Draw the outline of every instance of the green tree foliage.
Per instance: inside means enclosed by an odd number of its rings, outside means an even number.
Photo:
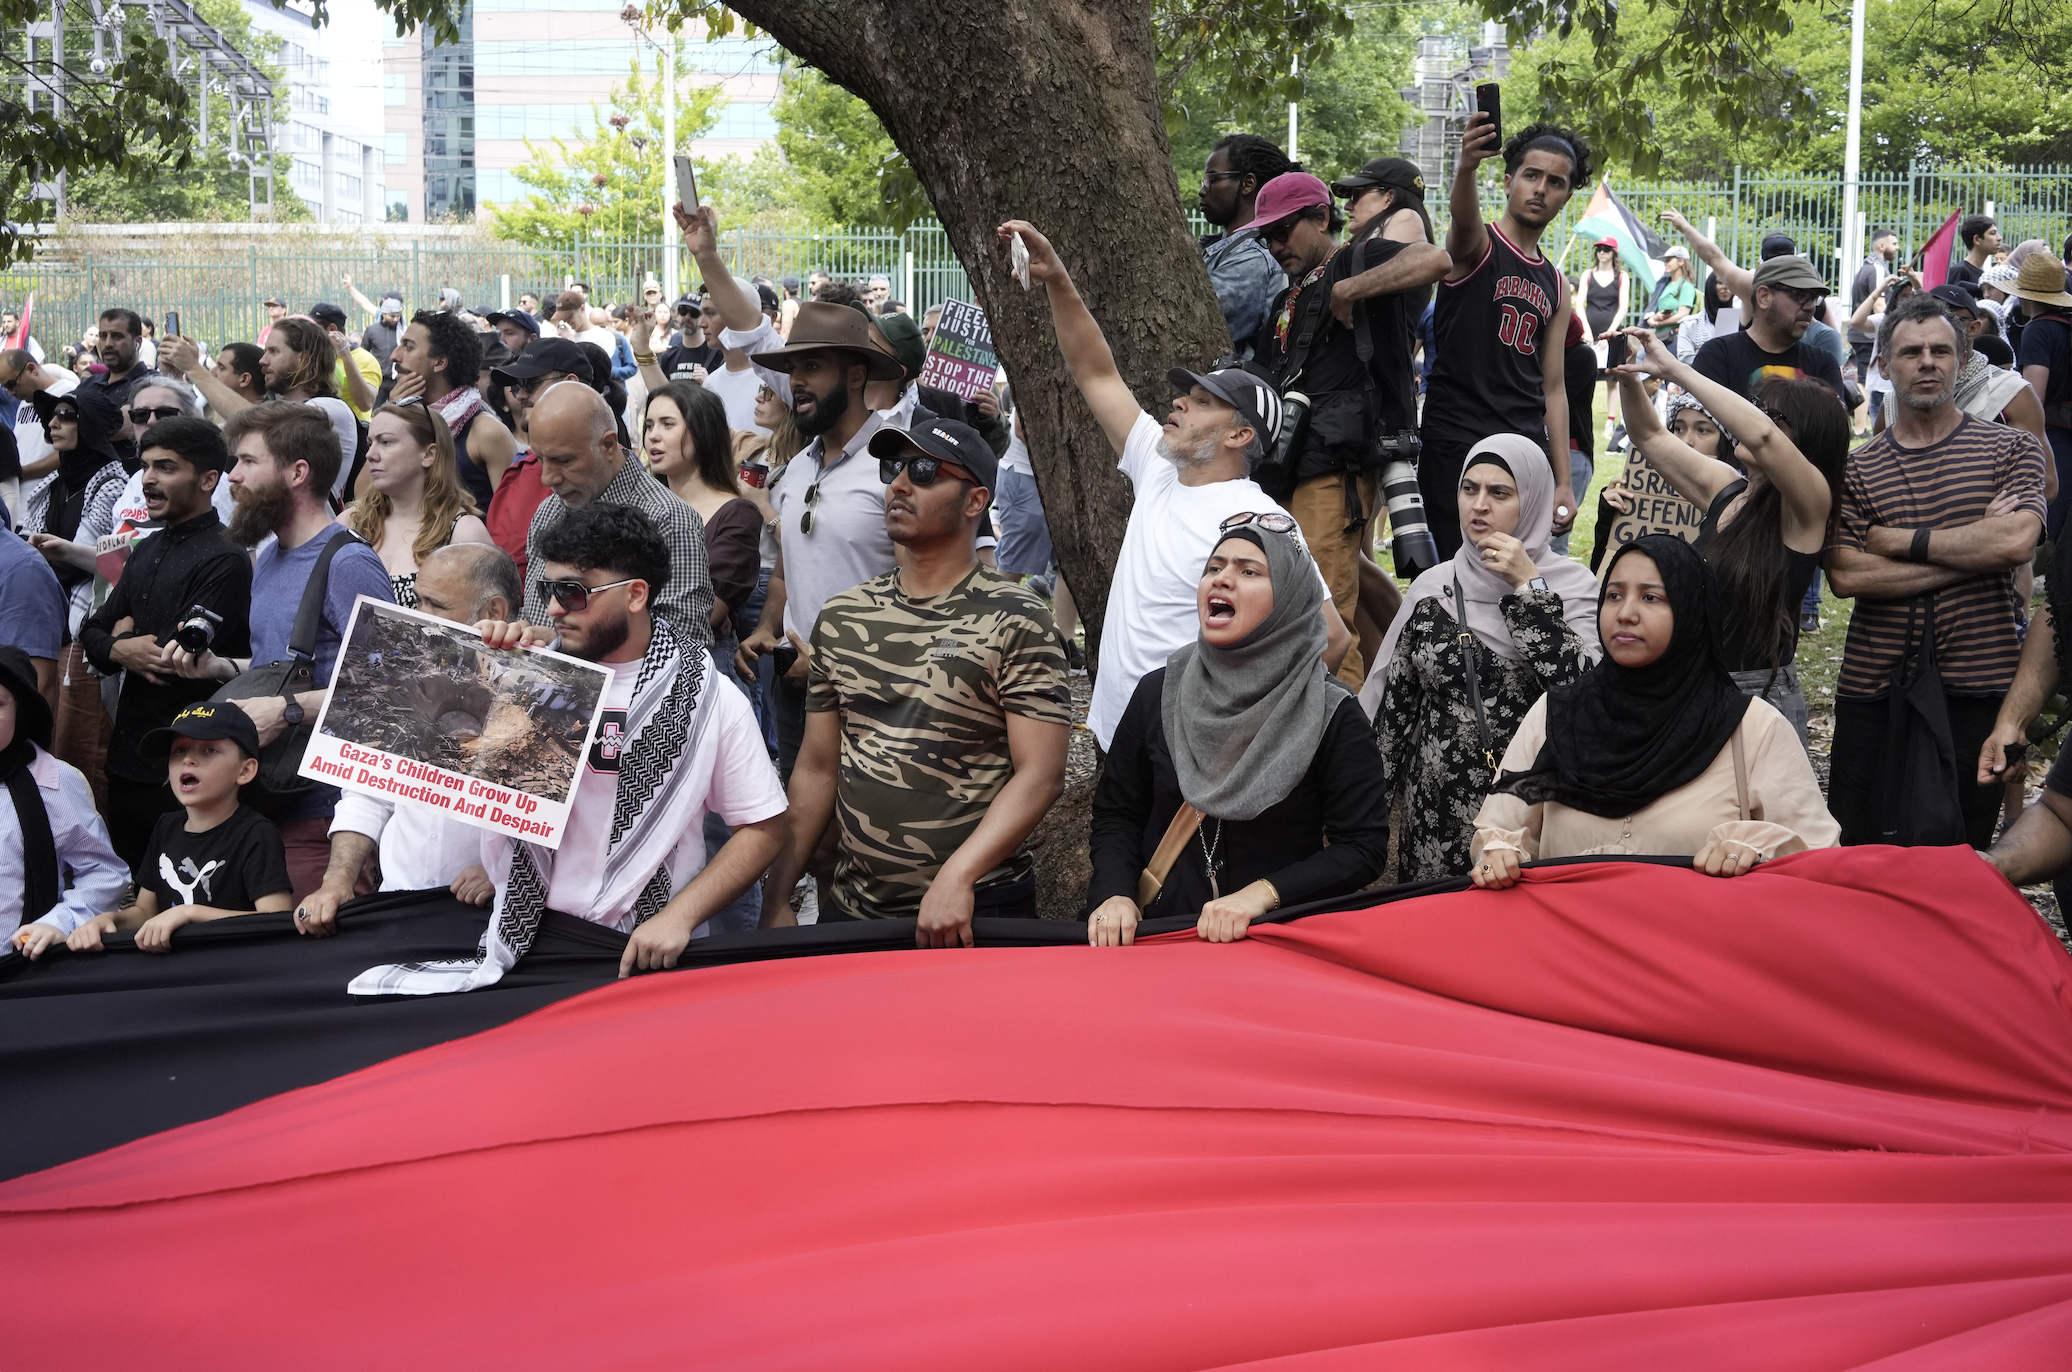
[[[1410,83],[1416,40],[1434,16],[1403,8],[1374,8],[1359,12],[1354,32],[1333,44],[1298,80],[1298,151],[1303,165],[1328,181],[1348,173],[1374,157],[1393,155],[1415,113],[1397,92]],[[1168,126],[1173,161],[1184,197],[1193,202],[1202,168],[1216,141],[1227,133],[1254,132],[1285,144],[1288,101],[1280,85],[1238,105],[1208,75],[1196,70],[1183,79],[1168,98]]]
[[[2001,163],[2072,162],[2072,9],[2035,0],[1977,3],[1947,0],[1870,0],[1867,10],[1862,160],[1867,171],[1904,171],[1912,159]],[[1795,0],[1785,15],[1789,22],[1757,67],[1761,77],[1747,102],[1728,108],[1702,88],[1695,95],[1669,76],[1634,89],[1653,118],[1647,146],[1612,159],[1612,168],[1630,175],[1713,180],[1736,166],[1832,172],[1844,164],[1850,13],[1823,0]],[[1593,37],[1579,31],[1547,35],[1515,55],[1507,105],[1575,123],[1595,142],[1599,137],[1597,96],[1576,99],[1568,76],[1599,61]],[[1670,9],[1630,7],[1620,18],[1610,57],[1615,67],[1627,68],[1668,41],[1680,17]]]
[[[75,220],[100,223],[239,222],[254,217],[248,168],[240,161],[233,162],[227,145],[230,128],[225,103],[211,96],[209,145],[197,146],[190,140],[199,132],[200,112],[196,104],[192,123],[175,146],[152,140],[129,167],[97,166],[68,179],[68,214]],[[285,73],[278,63],[279,39],[253,27],[247,12],[236,0],[198,0],[195,9],[271,79],[285,99]],[[272,219],[285,222],[308,221],[313,214],[291,185],[292,153],[275,153]]]
[[[653,72],[644,74],[638,61],[631,65],[626,83],[615,87],[607,106],[592,106],[592,135],[575,141],[557,138],[546,146],[526,141],[531,159],[513,172],[532,192],[509,206],[488,206],[496,234],[512,241],[535,244],[565,244],[578,234],[615,242],[653,240],[660,232],[660,205],[668,159],[664,156],[661,57],[656,55]],[[719,86],[677,82],[676,135],[680,145],[701,136],[715,122],[724,98]]]
[[[0,128],[5,130],[6,157],[0,159],[0,263],[26,251],[14,225],[39,221],[48,209],[32,198],[36,183],[83,176],[100,167],[127,174],[158,166],[169,154],[176,168],[191,136],[193,94],[173,73],[170,49],[145,22],[127,22],[99,60],[103,70],[93,71],[92,10],[84,0],[75,0],[66,7],[66,59],[61,73],[52,73],[40,60],[33,70],[27,60],[28,26],[50,19],[49,0],[0,0]],[[35,83],[60,78],[67,102],[61,111]]]
[[[819,224],[888,225],[902,227],[917,216],[914,205],[901,203],[900,190],[914,180],[896,146],[866,103],[810,68],[794,66],[785,72],[782,90],[771,112],[778,128],[776,141],[792,184],[794,199],[808,221]]]

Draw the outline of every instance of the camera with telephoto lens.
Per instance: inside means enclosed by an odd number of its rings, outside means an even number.
[[[1417,462],[1421,453],[1421,440],[1415,430],[1406,429],[1380,438],[1376,446],[1382,461],[1382,489],[1388,512],[1396,571],[1399,576],[1415,576],[1440,564],[1436,542],[1427,523],[1417,475]]]
[[[216,628],[222,623],[222,617],[200,605],[194,605],[186,618],[174,629],[173,638],[183,650],[197,657],[211,649]]]

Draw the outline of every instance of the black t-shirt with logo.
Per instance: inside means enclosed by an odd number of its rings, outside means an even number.
[[[132,875],[156,896],[159,912],[184,904],[196,904],[225,910],[252,911],[261,897],[292,891],[283,842],[275,826],[254,810],[241,804],[229,818],[207,831],[188,833],[186,810],[176,810],[160,817],[139,870]]]
[[[709,373],[718,371],[725,366],[725,355],[723,349],[708,345],[689,347],[679,345],[664,352],[658,360],[658,366],[668,380],[693,380],[692,369],[701,366]]]
[[[1831,353],[1806,345],[1803,340],[1791,344],[1784,352],[1772,353],[1761,348],[1745,330],[1719,335],[1705,343],[1694,358],[1691,366],[1703,376],[1752,401],[1765,380],[1779,377],[1818,380],[1827,383],[1847,405],[1847,398],[1838,364]]]

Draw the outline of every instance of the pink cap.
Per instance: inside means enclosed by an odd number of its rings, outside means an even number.
[[[1305,172],[1289,172],[1273,178],[1260,189],[1255,201],[1254,224],[1263,226],[1271,224],[1304,209],[1332,204],[1330,190],[1320,178]]]

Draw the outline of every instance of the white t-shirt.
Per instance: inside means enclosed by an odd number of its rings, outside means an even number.
[[[723,367],[709,372],[702,386],[723,400],[730,429],[767,435],[769,430],[755,422],[754,416],[757,394],[764,383],[752,365],[737,372]]]
[[[616,363],[616,336],[612,330],[594,325],[574,331],[574,341],[581,343],[592,343],[601,348],[609,361]]]
[[[1104,752],[1141,678],[1164,666],[1173,651],[1198,639],[1200,628],[1196,594],[1204,565],[1220,538],[1220,523],[1234,514],[1274,511],[1281,508],[1249,477],[1189,487],[1180,483],[1177,468],[1158,452],[1162,424],[1144,413],[1131,430],[1118,467],[1135,487],[1135,500],[1111,584],[1099,655],[1100,670],[1091,699],[1087,723]]]
[[[410,801],[391,801],[348,790],[340,795],[329,834],[350,831],[377,840],[383,891],[447,888],[465,867],[483,864],[482,849],[486,831]]]
[[[1026,441],[1018,426],[1010,426],[1011,437],[1009,445],[999,459],[998,465],[1003,470],[1011,470],[1033,476],[1033,467]]]
[[[334,397],[316,397],[304,403],[325,413],[338,438],[341,454],[341,459],[332,489],[332,496],[342,499],[358,440],[357,421],[350,408],[345,402]]]
[[[680,891],[705,865],[704,813],[716,813],[729,827],[737,828],[781,814],[788,805],[746,695],[718,681],[709,662],[703,690],[710,692],[711,717],[696,751],[679,759],[670,784],[704,788],[704,809],[686,830],[667,860],[672,891]],[[614,814],[620,752],[624,743],[625,718],[642,662],[606,664],[613,673],[597,735],[581,767],[548,892],[549,907],[627,933],[632,927],[633,909],[595,909],[603,879],[607,846]],[[704,936],[708,928],[701,924],[693,937]]]
[[[136,530],[148,522],[150,515],[142,494],[143,471],[139,470],[130,476],[118,499],[113,512],[112,533],[121,534]],[[212,494],[212,504],[219,517],[227,527],[234,509],[233,488],[227,473],[219,473],[217,484]],[[157,530],[145,530],[146,536]]]

